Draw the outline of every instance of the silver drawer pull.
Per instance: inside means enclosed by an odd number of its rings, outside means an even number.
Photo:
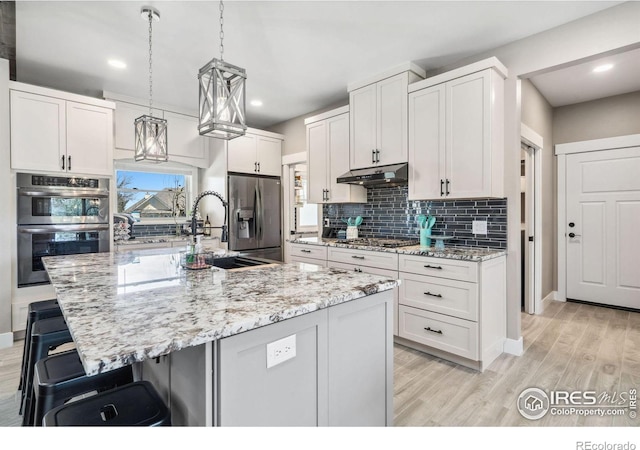
[[[307,249],[301,249],[300,251],[304,253],[311,253],[311,251]]]
[[[427,328],[423,328],[427,331],[432,332],[438,334],[443,334],[442,331],[443,330],[436,330],[429,328],[431,327],[425,327]]]
[[[366,258],[363,256],[352,255],[352,258],[364,260]]]
[[[437,269],[442,270],[442,267],[440,266],[436,266],[428,265],[428,264],[423,266],[426,268]]]
[[[428,292],[424,292],[424,295],[432,296],[433,297],[442,298],[442,295],[440,294],[435,294]]]

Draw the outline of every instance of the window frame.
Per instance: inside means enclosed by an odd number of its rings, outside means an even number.
[[[156,173],[175,174],[184,175],[186,178],[185,184],[188,184],[188,191],[185,199],[186,203],[186,214],[190,213],[194,198],[194,194],[197,190],[198,182],[198,168],[184,164],[170,161],[162,163],[153,163],[122,161],[114,161],[114,192],[112,204],[112,209],[117,215],[117,175],[118,171],[126,171]],[[141,218],[138,223],[142,225],[167,224],[176,224],[175,218]],[[181,223],[183,219],[179,217],[178,221]],[[184,220],[188,220],[188,214]]]

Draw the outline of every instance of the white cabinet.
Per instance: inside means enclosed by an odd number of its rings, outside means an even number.
[[[401,284],[399,288],[398,327],[399,343],[483,371],[502,353],[506,334],[506,257],[502,256],[481,262],[445,259],[401,254],[398,261]]]
[[[390,75],[369,84],[350,86],[350,169],[407,162],[408,158],[407,148],[407,93],[408,85],[422,78],[424,73],[421,69],[411,65],[399,73],[394,72]]]
[[[265,132],[260,130],[248,129],[246,134],[228,141],[228,164],[227,171],[232,172],[277,176],[281,176],[282,160],[282,136],[274,133]]]
[[[504,154],[503,109],[504,76],[502,71],[489,67],[463,76],[464,69],[455,70],[453,79],[441,82],[446,74],[435,77],[439,82],[435,84],[428,78],[409,87],[409,126],[408,141],[409,179],[408,198],[412,200],[446,198],[450,199],[469,198],[503,197],[503,158]]]
[[[13,83],[10,95],[11,109],[11,168],[17,170],[27,170],[51,172],[62,172],[111,176],[113,155],[113,103],[19,83]]]
[[[298,262],[318,265],[323,267],[327,267],[327,247],[305,244],[289,244],[289,262]]]
[[[204,168],[209,167],[208,145],[211,138],[200,136],[198,132],[198,117],[163,109],[153,108],[153,116],[167,120],[167,132],[169,161],[174,161]],[[116,159],[133,159],[135,150],[135,139],[134,122],[138,117],[149,114],[149,106],[122,101],[116,101],[115,120],[115,137]]]
[[[365,187],[336,183],[337,178],[349,170],[349,107],[347,106],[305,120],[308,174],[308,203],[344,203],[349,202],[366,203],[366,191]]]

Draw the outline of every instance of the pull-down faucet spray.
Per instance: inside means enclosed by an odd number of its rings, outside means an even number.
[[[196,197],[192,208],[191,229],[194,243],[196,242],[197,226],[196,214],[198,205],[201,199],[207,195],[211,195],[217,197],[222,203],[225,211],[223,225],[221,226],[222,232],[220,242],[228,242],[227,219],[227,215],[228,203],[224,199],[220,193],[213,191],[204,191]]]

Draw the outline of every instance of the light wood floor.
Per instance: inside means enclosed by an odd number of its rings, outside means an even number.
[[[503,354],[483,374],[399,345],[395,345],[394,382],[395,426],[639,426],[640,419],[631,420],[627,415],[612,417],[552,416],[548,413],[542,420],[532,421],[523,418],[516,409],[516,400],[523,389],[530,387],[538,387],[544,390],[593,390],[598,393],[627,391],[631,388],[640,388],[640,314],[574,303],[550,302],[543,315],[533,316],[522,313],[522,329],[525,351],[521,357]],[[21,362],[23,341],[16,341],[13,347],[0,350],[0,426],[19,426],[21,422],[16,398]]]

